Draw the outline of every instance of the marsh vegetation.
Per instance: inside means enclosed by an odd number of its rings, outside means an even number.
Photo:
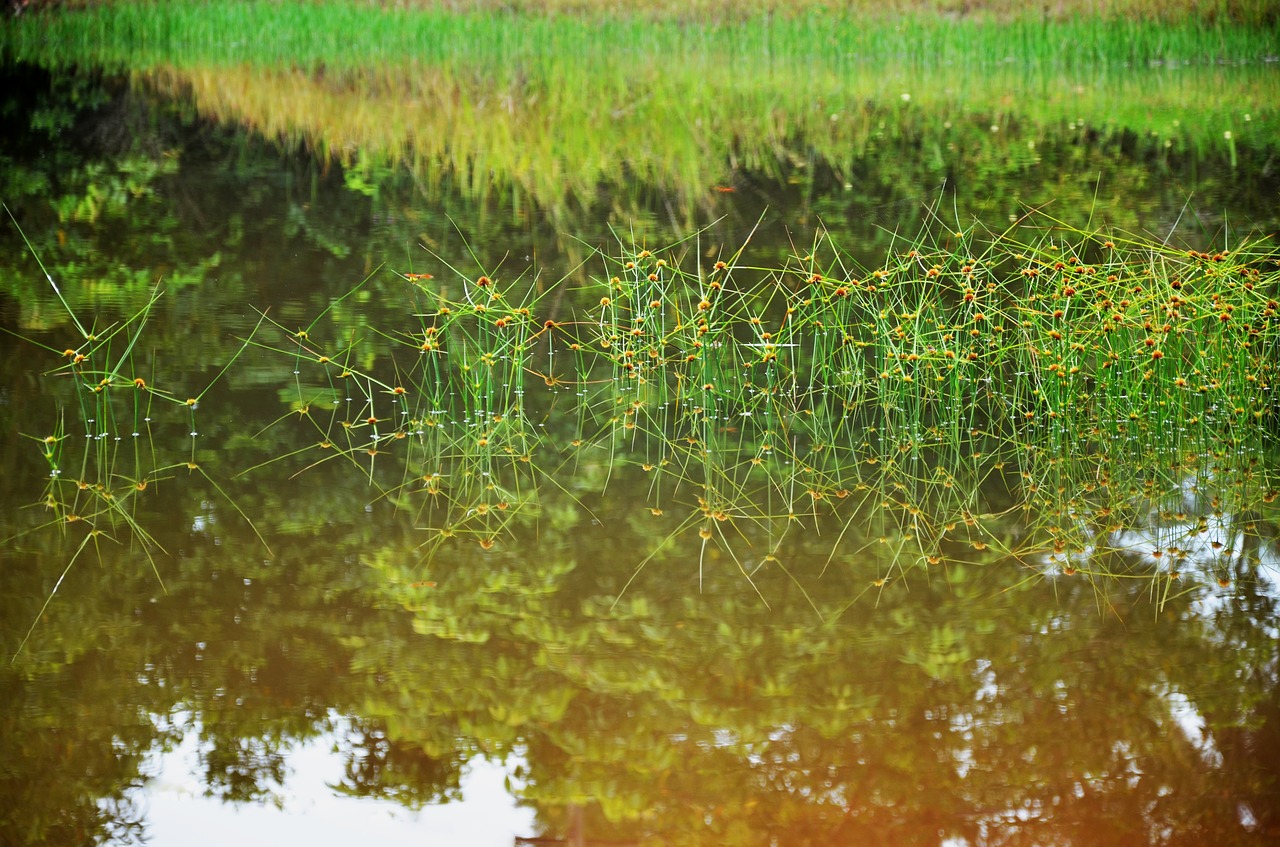
[[[1066,3],[1025,14],[1005,3],[750,6],[539,2],[501,4],[62,4],[12,17],[0,31],[4,111],[23,125],[1,143],[0,384],[3,611],[0,842],[119,844],[162,829],[172,752],[188,749],[200,792],[222,803],[290,806],[288,750],[311,743],[338,751],[328,794],[421,808],[467,802],[467,771],[479,761],[506,768],[511,799],[529,807],[531,834],[670,844],[963,843],[1266,843],[1275,830],[1276,645],[1280,312],[1274,12],[1265,3],[1108,4],[1105,14]]]

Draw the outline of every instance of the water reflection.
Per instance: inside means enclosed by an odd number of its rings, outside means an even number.
[[[617,605],[617,567],[639,540],[617,523],[610,535],[579,534],[538,544],[536,556],[455,551],[415,567],[412,549],[387,541],[402,521],[378,521],[372,567],[353,566],[324,539],[271,537],[283,560],[252,569],[253,541],[232,536],[187,545],[166,596],[135,606],[155,583],[109,559],[76,573],[74,601],[54,605],[22,658],[6,670],[6,809],[22,809],[36,841],[138,821],[160,836],[170,802],[151,777],[159,749],[193,750],[202,793],[243,800],[299,797],[315,777],[287,752],[336,744],[343,766],[324,766],[333,792],[405,804],[468,801],[464,762],[521,755],[513,797],[534,811],[536,831],[563,836],[577,814],[592,837],[648,843],[852,843],[889,836],[894,843],[1006,843],[1012,837],[1059,843],[1107,843],[1123,820],[1123,842],[1162,843],[1164,831],[1216,843],[1265,843],[1274,821],[1275,592],[1259,581],[1222,596],[1208,616],[1192,610],[1207,588],[1171,596],[1156,615],[1140,584],[1023,583],[1013,568],[960,568],[850,608],[835,624],[821,624],[783,578],[759,578],[773,611],[724,568],[710,569],[701,595],[689,581],[687,562],[627,591]],[[43,586],[18,584],[31,569],[6,568],[6,620],[32,615]]]
[[[454,786],[445,797],[413,797],[434,781],[426,779],[408,781],[397,790],[390,779],[351,776],[396,767],[391,761],[412,758],[413,751],[387,757],[385,732],[379,731],[361,741],[335,716],[333,731],[291,747],[281,755],[282,780],[273,786],[269,802],[237,806],[234,812],[217,797],[209,797],[199,747],[200,727],[193,725],[174,749],[158,755],[147,771],[152,774],[143,789],[149,844],[224,845],[228,840],[262,844],[301,838],[315,845],[338,845],[371,838],[388,845],[420,843],[424,835],[446,842],[509,847],[515,834],[533,832],[533,813],[518,808],[511,789],[519,790],[519,758],[500,763],[476,756],[455,773]],[[368,803],[368,796],[379,796],[386,802]]]
[[[952,346],[857,353],[821,332],[784,336],[786,314],[872,326],[942,345],[949,299],[910,315],[916,287],[886,287],[904,307],[852,313],[844,278],[816,280],[787,231],[791,223],[760,228],[761,266],[780,271],[734,288],[701,348],[694,315],[713,311],[714,262],[731,259],[746,209],[665,266],[685,274],[679,287],[644,288],[654,261],[622,293],[581,290],[557,300],[548,279],[602,283],[584,245],[543,238],[536,214],[443,190],[420,192],[411,169],[378,176],[370,194],[360,164],[326,163],[193,119],[178,106],[92,79],[44,81],[105,94],[113,112],[95,120],[62,103],[72,123],[156,119],[127,157],[56,141],[50,158],[68,167],[52,204],[30,199],[16,213],[63,287],[66,309],[7,234],[12,302],[1,361],[6,431],[0,585],[4,653],[17,656],[0,670],[0,841],[62,844],[125,840],[149,832],[158,843],[173,836],[166,779],[153,782],[157,762],[184,755],[200,804],[244,836],[245,809],[301,789],[312,767],[304,756],[330,745],[325,797],[379,809],[428,809],[416,824],[440,835],[432,804],[525,810],[505,834],[660,844],[1268,844],[1278,834],[1275,467],[1265,438],[1276,324],[1264,314],[1271,293],[1233,287],[1226,296],[1250,321],[1195,315],[1183,355],[1205,378],[1183,395],[1172,371],[1140,411],[1113,378],[1152,361],[1139,310],[1161,304],[1135,296],[1134,319],[1111,337],[1122,365],[1089,373],[1117,391],[1085,403],[1069,384],[1071,343],[1033,356],[1021,344],[945,341]],[[1011,292],[983,314],[1021,340],[1049,346],[1053,308],[1031,313]],[[479,272],[497,268],[509,294],[501,306],[476,300],[483,289],[470,266],[453,276],[441,257],[467,255],[450,216],[467,235]],[[500,801],[472,796],[465,773],[485,762],[512,762],[513,782]],[[820,199],[802,210],[834,223],[900,197]],[[946,393],[946,353],[1005,356]],[[789,165],[769,201],[826,185],[813,168]],[[1043,407],[1011,394],[1006,374],[1044,386]],[[26,198],[44,197],[43,168],[24,158]],[[635,262],[645,244],[599,230]],[[1177,261],[1207,276],[1214,260],[1182,256]],[[1099,425],[1086,439],[1051,421]],[[666,218],[652,208],[638,218],[650,233]],[[1194,416],[1208,424],[1191,430],[1160,424]]]
[[[1111,196],[1143,191],[1138,172],[1173,167],[1186,155],[1226,156],[1221,128],[1233,126],[1237,152],[1268,141],[1244,115],[1262,108],[1275,81],[1271,73],[1249,68],[1134,71],[1121,77],[984,67],[980,69],[857,68],[819,82],[805,66],[761,76],[743,73],[717,58],[694,58],[660,79],[632,78],[614,83],[612,62],[600,67],[492,69],[482,73],[413,66],[323,72],[218,66],[150,68],[136,80],[144,89],[190,102],[212,121],[246,127],[341,161],[349,187],[377,198],[398,168],[406,167],[429,198],[455,191],[474,201],[499,196],[519,218],[540,210],[563,231],[606,210],[635,221],[659,194],[673,223],[689,228],[696,214],[723,207],[724,192],[738,192],[749,207],[787,208],[803,223],[817,215],[837,226],[863,216],[863,224],[902,223],[933,186],[950,180],[967,210],[990,202],[996,214],[1018,213],[1018,203],[1041,203],[1053,198],[1069,218],[1087,196],[1060,177],[1066,172],[1086,173]],[[1159,228],[1153,219],[1115,218],[1119,226]],[[1140,209],[1133,195],[1113,216]],[[1232,102],[1218,104],[1212,95],[1230,89]],[[895,175],[898,186],[880,185],[887,172]],[[660,144],[644,140],[651,131],[661,134]],[[843,205],[864,214],[844,216]],[[612,208],[596,209],[603,195]]]

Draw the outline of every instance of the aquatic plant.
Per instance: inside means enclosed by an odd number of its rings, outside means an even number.
[[[449,268],[456,281],[398,275],[417,304],[412,328],[379,327],[380,354],[369,355],[353,340],[320,342],[315,331],[275,326],[301,380],[292,406],[322,437],[311,454],[358,463],[376,492],[412,509],[435,544],[465,536],[492,550],[519,512],[536,521],[543,490],[568,491],[585,510],[583,476],[604,495],[611,485],[646,486],[652,517],[670,520],[655,551],[674,543],[724,551],[747,578],[759,567],[783,567],[778,552],[798,528],[837,524],[827,562],[857,567],[858,551],[877,543],[893,550],[877,586],[940,564],[1001,558],[1027,566],[1035,579],[1052,572],[1108,579],[1132,572],[1133,533],[1162,525],[1158,556],[1147,556],[1146,574],[1186,568],[1190,556],[1203,571],[1228,567],[1199,554],[1193,527],[1170,528],[1205,510],[1246,514],[1276,494],[1267,454],[1275,445],[1274,380],[1280,334],[1274,249],[1265,239],[1211,253],[1181,250],[1129,235],[1075,230],[1041,213],[1000,234],[943,225],[901,244],[881,267],[864,268],[820,233],[780,268],[752,265],[748,243],[718,255],[693,237],[660,250],[620,241],[587,289],[569,292],[527,276],[511,280]],[[539,314],[548,300],[574,303],[568,317]],[[1219,539],[1214,550],[1237,557],[1249,546]],[[317,416],[321,395],[336,411]],[[326,338],[345,338],[338,322]]]
[[[46,433],[28,433],[48,468],[40,501],[51,516],[14,534],[64,533],[69,546],[62,577],[85,551],[106,541],[136,543],[159,578],[158,545],[146,526],[144,499],[186,477],[198,477],[242,519],[246,516],[204,466],[198,414],[213,385],[236,380],[235,362],[249,348],[276,365],[256,365],[254,380],[279,378],[275,420],[241,423],[243,446],[290,428],[297,447],[272,453],[239,474],[250,480],[267,466],[296,475],[350,469],[368,490],[368,500],[400,509],[421,536],[422,557],[462,540],[499,553],[570,510],[594,516],[617,486],[643,491],[655,532],[653,549],[636,557],[634,576],[663,556],[704,569],[725,560],[751,584],[770,569],[785,573],[803,595],[832,567],[879,592],[906,578],[946,578],[951,569],[995,561],[1027,569],[1027,577],[1148,578],[1160,603],[1187,572],[1227,586],[1263,565],[1276,490],[1276,363],[1280,358],[1280,284],[1275,247],[1261,238],[1202,253],[1119,232],[1077,230],[1043,213],[1032,213],[1002,233],[945,221],[896,244],[879,266],[865,267],[820,229],[780,264],[753,262],[750,239],[729,248],[704,242],[700,231],[673,245],[647,246],[619,231],[615,248],[588,261],[588,285],[433,255],[430,272],[380,268],[298,324],[267,314],[198,393],[167,389],[163,356],[140,344],[159,289],[122,320],[100,325],[73,312],[53,279],[47,279],[80,337],[64,348],[38,341],[66,392]],[[386,285],[407,307],[400,325],[373,325],[355,304],[371,285]],[[826,546],[819,572],[796,571],[790,554],[803,546],[820,529]]]
[[[252,528],[252,523],[203,465],[209,452],[203,446],[198,407],[243,351],[248,340],[196,391],[184,391],[164,381],[163,367],[141,342],[151,315],[164,291],[158,282],[136,311],[120,320],[106,323],[77,314],[37,253],[31,249],[31,256],[68,317],[75,336],[64,341],[62,350],[42,342],[23,339],[42,352],[48,363],[44,377],[57,401],[56,411],[44,433],[22,433],[38,449],[47,473],[38,506],[42,515],[3,540],[8,545],[38,533],[57,532],[65,539],[69,551],[39,613],[18,648],[19,652],[76,562],[90,550],[98,554],[107,543],[137,550],[163,590],[164,581],[156,558],[166,553],[148,528],[147,500],[197,479]],[[3,207],[16,228],[17,223],[7,206]],[[31,245],[19,227],[19,233],[30,251]]]

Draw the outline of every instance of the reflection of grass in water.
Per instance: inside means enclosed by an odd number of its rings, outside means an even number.
[[[459,295],[437,281],[405,280],[421,301],[412,330],[381,328],[391,357],[358,371],[348,363],[373,358],[355,341],[325,362],[313,336],[285,340],[307,351],[297,362],[345,377],[351,410],[321,430],[330,450],[349,459],[404,443],[384,478],[360,460],[378,490],[412,506],[439,536],[471,536],[490,547],[508,532],[516,507],[533,508],[543,485],[567,490],[584,474],[603,493],[619,470],[639,466],[653,517],[675,522],[673,542],[723,550],[749,580],[760,567],[780,567],[788,538],[836,523],[828,566],[857,568],[860,557],[886,562],[871,580],[877,589],[918,569],[1012,556],[1033,568],[1031,579],[1050,572],[1112,579],[1134,570],[1121,533],[1151,523],[1148,512],[1178,514],[1171,504],[1193,486],[1212,488],[1229,509],[1253,509],[1274,485],[1257,457],[1276,418],[1271,393],[1280,336],[1273,248],[1261,242],[1214,254],[1180,252],[1145,240],[1076,231],[1040,215],[1024,229],[997,235],[950,231],[902,244],[881,268],[862,268],[820,237],[781,268],[752,268],[741,251],[713,262],[694,241],[665,249],[625,248],[607,259],[581,311],[560,322],[540,321],[539,304],[556,286],[463,274]],[[1193,556],[1163,531],[1161,546],[1146,572]],[[1217,543],[1228,552],[1242,549],[1230,539]]]
[[[1122,75],[1096,68],[1068,69],[1030,59],[1005,65],[975,58],[915,68],[895,56],[866,68],[838,53],[771,56],[767,74],[706,48],[633,66],[610,56],[550,48],[554,60],[523,64],[509,60],[457,67],[374,66],[379,70],[330,71],[323,80],[301,71],[265,71],[252,67],[165,71],[153,79],[164,93],[192,97],[202,112],[340,159],[355,179],[376,185],[389,167],[404,163],[433,194],[445,185],[473,199],[514,193],[517,207],[533,202],[560,220],[572,214],[572,202],[593,203],[600,184],[620,182],[619,198],[648,185],[673,195],[681,212],[718,203],[717,186],[753,193],[772,189],[735,180],[735,170],[768,175],[780,182],[824,161],[850,186],[862,177],[861,161],[875,161],[887,149],[910,147],[935,166],[919,177],[937,179],[948,167],[993,174],[1035,168],[1059,146],[1100,146],[1168,161],[1190,156],[1222,160],[1272,143],[1265,129],[1276,94],[1274,77],[1260,68],[1234,68],[1227,83],[1222,69],[1183,68],[1176,77],[1138,61]],[[663,67],[662,75],[637,74],[635,67]]]

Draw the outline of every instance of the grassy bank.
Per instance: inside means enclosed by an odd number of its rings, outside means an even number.
[[[685,21],[612,15],[586,20],[574,16],[505,14],[372,7],[351,3],[268,2],[260,0],[209,5],[182,0],[165,4],[109,4],[63,14],[21,16],[4,32],[4,54],[28,61],[47,51],[110,66],[145,67],[155,64],[241,64],[346,67],[413,63],[471,65],[489,70],[550,55],[590,62],[592,58],[617,63],[658,57],[677,63],[690,54],[718,54],[756,69],[801,60],[839,67],[888,59],[934,66],[988,62],[1065,67],[1145,65],[1154,62],[1217,61],[1233,63],[1259,61],[1278,52],[1274,28],[1188,17],[1172,21],[1093,16],[1069,18],[1049,25],[1039,15],[996,22],[977,16],[951,17],[926,14],[864,16],[843,12],[735,17],[729,22],[690,27]]]
[[[746,15],[792,16],[819,13],[861,19],[914,15],[939,16],[953,19],[976,18],[1007,21],[1018,18],[1058,21],[1080,18],[1139,21],[1259,24],[1276,23],[1276,7],[1266,0],[1112,0],[1103,4],[1090,0],[1062,0],[1033,4],[1009,0],[844,0],[835,4],[827,0],[647,0],[625,3],[614,0],[374,0],[366,5],[389,9],[436,10],[458,12],[540,14],[710,21],[735,21]],[[124,0],[28,0],[19,7],[25,11],[146,5]],[[333,5],[319,0],[311,5]]]

